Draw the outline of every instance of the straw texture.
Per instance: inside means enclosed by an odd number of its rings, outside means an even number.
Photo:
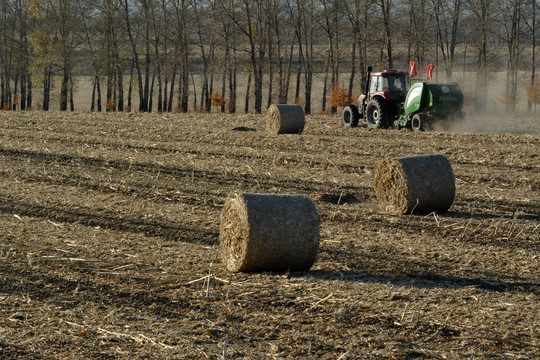
[[[435,211],[447,211],[453,203],[455,196],[455,180],[452,168],[447,158],[441,155],[428,155],[393,159],[387,158],[379,163],[375,173],[374,185],[379,204],[387,212],[399,214],[420,213],[427,213]]]
[[[291,134],[301,134],[305,125],[305,115],[301,105],[283,104],[276,105],[274,104],[268,108],[266,116],[266,127],[268,132],[274,134],[282,134],[286,133]]]
[[[237,193],[233,193],[227,197],[221,214],[220,235],[220,246],[222,258],[228,270],[235,272],[242,271],[304,271],[309,269],[315,260],[319,244],[319,217],[312,201],[307,196]]]

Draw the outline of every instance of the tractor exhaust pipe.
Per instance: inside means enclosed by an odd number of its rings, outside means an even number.
[[[368,66],[367,69],[367,78],[365,91],[365,95],[366,95],[363,100],[362,107],[363,109],[368,98],[370,85],[370,75],[372,71],[372,66]]]

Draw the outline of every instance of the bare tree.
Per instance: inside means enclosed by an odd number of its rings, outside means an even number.
[[[406,39],[401,40],[407,42],[408,52],[408,60],[414,60],[419,64],[424,64],[426,61],[426,56],[427,52],[435,38],[430,33],[430,24],[432,17],[428,8],[428,0],[407,0],[403,10],[408,14],[408,20],[402,26],[402,33],[406,34]]]
[[[287,3],[291,20],[295,25],[295,32],[298,43],[298,48],[299,62],[304,75],[304,84],[305,100],[304,109],[305,113],[311,113],[311,98],[313,82],[314,66],[314,48],[315,26],[315,7],[314,0],[297,0],[295,4],[288,0]],[[296,99],[299,97],[300,73],[300,68],[297,74]]]
[[[27,8],[36,20],[38,25],[34,28],[29,36],[34,50],[34,66],[43,72],[43,109],[48,111],[50,103],[50,93],[52,85],[52,77],[54,68],[58,68],[61,72],[60,106],[60,110],[65,111],[68,105],[69,97],[73,89],[72,71],[75,59],[74,57],[76,48],[79,44],[79,17],[81,13],[80,1],[56,0],[27,0]],[[69,104],[74,107],[72,100]]]
[[[431,0],[431,4],[435,21],[436,28],[437,44],[441,52],[445,66],[446,78],[449,81],[452,77],[453,69],[456,57],[456,49],[460,26],[460,21],[463,7],[462,4],[463,0]]]
[[[287,103],[292,69],[292,63],[294,52],[296,37],[293,24],[291,24],[291,19],[287,19],[287,14],[286,9],[282,1],[276,0],[272,0],[271,7],[270,17],[271,30],[274,36],[269,33],[269,43],[275,42],[275,46],[277,58],[278,78],[278,102],[282,104]],[[272,71],[269,77],[273,77]]]
[[[531,80],[530,85],[533,86],[536,78],[536,53],[537,31],[539,25],[537,21],[537,16],[539,9],[539,4],[537,0],[529,0],[524,2],[525,9],[522,13],[523,20],[527,29],[530,34],[531,44],[531,57],[530,61],[531,65]],[[528,99],[527,108],[529,112],[532,110],[532,104]]]
[[[227,87],[225,82],[227,82],[229,91],[228,110],[232,113],[236,112],[237,96],[237,86],[238,58],[237,54],[238,48],[237,39],[238,30],[236,29],[236,25],[232,18],[222,11],[216,11],[216,14],[219,20],[221,29],[222,30],[217,33],[222,35],[222,42],[224,58],[224,66],[223,73],[224,79],[222,85],[222,96],[226,99],[226,91]],[[219,0],[215,0],[214,6],[223,5]],[[231,6],[229,2],[224,6]],[[222,111],[224,110],[222,106]]]
[[[90,18],[86,16],[82,18],[82,22],[84,30],[85,39],[87,44],[89,53],[91,58],[92,70],[92,85],[91,106],[90,110],[95,112],[96,108],[96,102],[97,104],[97,111],[101,111],[101,88],[100,79],[101,59],[101,55],[95,47],[94,44],[95,38],[94,33],[91,33],[91,22],[96,23],[96,19]],[[96,97],[96,91],[97,93],[97,100]]]
[[[16,13],[14,10],[14,4],[10,1],[0,2],[0,56],[0,86],[1,90],[0,97],[0,109],[10,110],[14,104],[13,98],[16,93],[16,88],[14,91],[11,82],[15,80],[15,88],[17,83],[14,69],[17,56],[16,52],[18,47],[16,36]]]
[[[488,49],[492,24],[491,20],[493,0],[465,0],[468,8],[472,15],[472,20],[474,35],[473,33],[472,39],[477,50],[477,55],[478,57],[477,68],[476,95],[475,110],[480,111],[485,111],[487,106],[488,59]]]
[[[132,28],[130,12],[131,8],[128,0],[124,0],[122,9],[125,21],[126,29],[131,46],[132,50],[134,66],[137,72],[138,87],[139,99],[139,111],[147,111],[147,100],[145,88],[143,85],[143,78],[141,68],[141,64],[137,48],[137,43],[133,33]]]
[[[197,41],[203,65],[203,83],[201,91],[201,111],[204,105],[205,112],[210,112],[211,108],[211,101],[210,96],[212,91],[211,86],[211,64],[214,53],[215,45],[215,37],[216,31],[215,22],[211,20],[211,16],[214,12],[212,8],[213,4],[198,0],[190,0],[191,8],[193,12],[196,27]]]
[[[351,61],[351,74],[349,80],[348,95],[352,96],[357,66],[361,69],[361,88],[364,89],[367,79],[366,73],[364,71],[367,65],[367,50],[368,44],[369,20],[369,2],[366,0],[356,0],[350,5],[348,1],[344,1],[344,7],[347,18],[351,24],[352,32]],[[358,65],[357,62],[357,50],[358,52]]]
[[[521,55],[521,50],[522,23],[522,13],[524,2],[523,0],[497,0],[496,7],[498,15],[495,19],[498,28],[504,30],[495,32],[497,37],[505,43],[508,51],[507,79],[506,84],[506,94],[509,98],[507,102],[507,109],[514,112],[517,98],[518,70],[518,66]]]
[[[380,6],[382,14],[385,34],[386,49],[387,61],[389,69],[393,69],[394,65],[393,65],[392,42],[392,21],[391,17],[393,4],[392,5],[392,0],[377,0],[376,3]]]
[[[172,4],[174,8],[175,19],[174,24],[175,29],[176,51],[178,55],[180,71],[178,90],[178,111],[184,112],[188,112],[189,90],[189,84],[190,66],[189,57],[190,53],[189,49],[188,26],[188,5],[186,0],[172,0]]]
[[[327,71],[330,70],[331,78],[331,82],[330,86],[333,90],[338,84],[339,76],[339,30],[338,26],[339,22],[338,16],[339,12],[339,1],[321,0],[322,10],[322,16],[317,16],[318,22],[320,26],[324,31],[328,39],[328,43],[329,49],[327,55]],[[325,111],[326,95],[327,91],[326,80],[323,90],[323,111]],[[338,107],[332,106],[331,109],[331,113],[336,113]]]

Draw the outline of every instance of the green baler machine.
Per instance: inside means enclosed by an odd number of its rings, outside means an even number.
[[[464,117],[463,110],[463,93],[457,83],[437,83],[419,82],[412,85],[409,90],[405,99],[402,110],[397,122],[399,127],[406,127],[410,125],[413,130],[420,131],[430,127],[435,123],[460,120]]]

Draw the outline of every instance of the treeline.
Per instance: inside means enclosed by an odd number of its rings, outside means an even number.
[[[239,110],[260,112],[271,103],[302,102],[307,113],[312,112],[314,74],[324,74],[321,108],[326,109],[329,92],[339,86],[347,88],[349,95],[365,81],[364,69],[369,64],[379,68],[407,69],[410,61],[415,61],[421,69],[428,61],[434,63],[447,80],[451,80],[459,66],[476,72],[476,108],[484,110],[490,72],[507,70],[506,93],[509,105],[515,104],[518,92],[518,72],[527,71],[532,82],[535,77],[537,35],[540,11],[539,0],[170,0],[0,0],[0,62],[1,104],[4,110],[50,109],[54,79],[59,79],[59,110],[75,110],[74,78],[83,74],[92,78],[91,111],[210,111],[212,105],[221,107],[222,111],[234,112]],[[239,88],[245,89],[245,96],[239,97]],[[33,99],[39,88],[40,99]]]

